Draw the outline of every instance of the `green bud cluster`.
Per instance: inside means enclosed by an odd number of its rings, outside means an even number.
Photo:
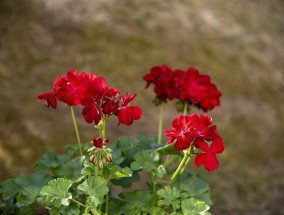
[[[102,170],[103,166],[107,166],[108,164],[108,163],[112,162],[112,154],[110,153],[113,151],[109,148],[104,147],[100,148],[93,146],[88,150],[90,157],[90,161],[94,166],[98,166],[100,170],[101,168]]]

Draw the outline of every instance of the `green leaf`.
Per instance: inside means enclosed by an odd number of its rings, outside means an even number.
[[[128,193],[123,193],[119,194],[119,197],[126,202],[127,202],[127,206],[131,207],[134,211],[137,209],[141,211],[145,211],[146,209],[147,208],[151,206],[153,204],[151,204],[153,196],[148,190],[135,190],[134,192]]]
[[[160,146],[162,145],[157,143],[157,138],[150,138],[144,135],[139,135],[135,138],[139,141],[139,144],[141,148],[141,150],[149,150],[156,149],[162,147]]]
[[[60,155],[56,154],[53,152],[48,152],[44,154],[40,160],[36,162],[35,167],[38,169],[55,169],[61,166],[67,159],[71,157],[73,153],[72,152],[64,154],[65,155]]]
[[[137,153],[134,157],[135,161],[131,163],[131,169],[134,170],[140,170],[142,169],[146,171],[151,171],[157,168],[157,166],[156,164],[159,159],[159,157],[157,153],[148,151],[144,151]]]
[[[174,144],[168,144],[164,146],[157,149],[155,150],[161,155],[169,155],[173,154],[174,155],[178,155],[182,157],[183,156],[181,152],[175,149]]]
[[[124,201],[118,198],[112,198],[109,203],[109,214],[114,214],[119,215],[124,214],[122,215],[127,214],[131,214],[133,210],[130,206],[128,206],[127,202]]]
[[[111,181],[114,185],[123,187],[124,188],[130,187],[133,181],[136,181],[140,179],[140,177],[137,171],[133,171],[132,177],[117,178],[111,179]]]
[[[15,197],[18,192],[18,191],[22,189],[22,187],[15,182],[15,179],[8,179],[6,180],[0,184],[0,193],[3,199],[3,200],[7,200],[13,197]]]
[[[174,184],[178,189],[182,191],[186,191],[192,199],[193,198],[198,199],[198,200],[203,201],[207,204],[211,206],[213,203],[210,197],[210,191],[209,186],[206,182],[196,175],[184,172],[182,176],[177,179],[174,183]]]
[[[0,188],[0,193],[2,194],[2,198],[5,200],[12,198],[12,197],[16,197],[18,202],[24,205],[29,205],[36,201],[37,198],[42,187],[43,186],[47,184],[47,182],[52,178],[44,171],[38,171],[38,172],[12,179],[9,179],[1,183]]]
[[[69,206],[62,206],[58,208],[57,207],[53,207],[49,212],[50,212],[50,215],[59,215],[57,214],[64,215],[80,215],[81,213],[80,206],[77,206],[79,205],[73,202],[70,202]]]
[[[83,164],[84,167],[83,168],[81,171],[81,174],[84,175],[90,175],[88,176],[92,175],[95,175],[95,168],[93,164],[88,160],[90,159],[85,159],[84,163]]]
[[[80,181],[81,181],[84,176],[84,175],[81,174],[81,172],[83,168],[83,162],[85,161],[86,157],[84,156],[80,156],[68,162],[62,166],[62,167],[58,173],[60,177],[65,177],[63,178],[69,179],[74,182],[76,183]]]
[[[156,168],[158,169],[154,169],[154,172],[156,176],[158,179],[162,179],[166,172],[166,169],[164,165],[160,165]]]
[[[207,212],[210,208],[205,202],[197,200],[198,199],[191,198],[189,199],[182,200],[181,205],[181,207],[183,214],[194,215],[207,215],[211,213]]]
[[[124,136],[126,137],[122,137],[117,140],[116,143],[109,144],[108,146],[112,151],[112,157],[113,163],[117,164],[121,164],[126,158],[127,160],[128,154],[129,156],[129,151],[132,149],[134,144],[136,144],[136,141],[131,138],[132,137]]]
[[[44,197],[44,201],[49,203],[53,203],[55,207],[59,208],[61,205],[68,206],[70,203],[71,198],[72,200],[72,194],[69,192],[68,191],[70,187],[71,187],[73,182],[71,180],[62,178],[58,178],[52,180],[45,186],[41,189],[40,194]]]
[[[78,186],[78,189],[82,191],[87,195],[88,195],[87,200],[87,204],[92,207],[96,208],[99,204],[102,204],[104,195],[106,195],[107,194],[109,190],[107,184],[107,180],[99,176],[91,176],[93,177],[89,177],[88,179]]]
[[[22,215],[34,215],[35,213],[35,206],[33,207],[27,206],[23,206],[19,208],[19,214]]]
[[[154,207],[149,210],[150,215],[167,215],[166,210],[165,212],[162,208]]]
[[[70,144],[65,147],[65,148],[67,151],[69,153],[73,155],[75,152],[79,152],[79,145],[77,144]],[[90,142],[86,142],[88,143],[81,144],[81,147],[83,154],[88,152],[88,149],[94,145]]]
[[[119,167],[121,166],[115,165],[113,166],[109,166],[108,171],[109,169],[109,174],[108,179],[120,178],[127,177],[132,177],[133,173],[131,169],[127,167],[123,168]]]
[[[157,195],[162,199],[158,201],[158,205],[163,206],[170,207],[168,206],[172,205],[172,208],[175,210],[180,208],[180,202],[179,197],[180,199],[180,194],[179,189],[178,191],[176,187],[165,186],[164,188],[160,189],[157,191]]]

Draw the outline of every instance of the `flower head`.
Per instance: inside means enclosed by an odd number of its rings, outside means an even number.
[[[224,149],[224,145],[222,139],[218,134],[216,125],[212,125],[212,118],[202,113],[199,117],[197,114],[193,114],[189,116],[183,115],[177,118],[173,121],[171,130],[166,130],[165,134],[169,137],[168,144],[173,144],[176,149],[180,151],[189,149],[194,150],[199,149],[203,151],[203,153],[197,153],[195,160],[195,164],[199,167],[203,162],[206,169],[210,171],[218,168],[218,161],[215,154],[222,153]]]
[[[165,65],[153,67],[150,71],[150,73],[144,76],[143,80],[147,82],[146,87],[147,89],[152,83],[154,86],[154,91],[158,99],[165,102],[168,100],[178,99],[179,100],[187,103],[203,110],[204,111],[212,110],[215,107],[220,105],[220,96],[222,95],[215,85],[211,83],[211,79],[209,75],[204,75],[200,74],[198,70],[193,67],[189,67],[186,71],[179,69],[173,71],[172,69]]]
[[[38,95],[38,100],[45,100],[47,106],[57,107],[57,101],[61,101],[70,106],[84,106],[81,112],[84,118],[87,123],[94,123],[98,125],[102,119],[108,119],[112,115],[116,115],[119,120],[119,124],[131,125],[134,120],[140,119],[142,112],[141,108],[137,106],[129,106],[130,102],[133,101],[137,94],[131,96],[128,92],[126,96],[121,96],[118,89],[107,86],[106,81],[103,77],[97,77],[95,74],[83,72],[78,75],[76,70],[72,69],[65,76],[57,77],[50,92],[43,93]]]
[[[174,120],[172,124],[172,130],[166,130],[165,133],[168,137],[170,137],[168,141],[168,144],[174,143],[175,148],[178,150],[183,150],[188,149],[193,139],[193,137],[191,133],[192,125],[192,123],[190,119],[192,117],[188,116],[184,116],[182,115]]]
[[[213,140],[211,144],[206,143],[205,141],[199,141],[198,148],[205,152],[201,153],[200,153],[196,155],[195,159],[195,163],[198,167],[202,164],[204,164],[205,168],[209,171],[211,171],[218,168],[219,164],[219,163],[217,159],[216,154],[222,153],[224,150],[224,144],[220,136],[218,136]]]

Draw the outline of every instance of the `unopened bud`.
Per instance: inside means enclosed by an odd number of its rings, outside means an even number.
[[[112,162],[112,155],[113,154],[109,153],[107,155],[108,162]]]
[[[90,157],[90,162],[93,163],[94,163],[95,159],[95,157],[96,156],[92,155]]]

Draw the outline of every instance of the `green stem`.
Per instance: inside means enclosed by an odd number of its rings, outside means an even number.
[[[91,209],[92,213],[95,215],[101,215],[98,211],[98,210],[94,208],[95,209]]]
[[[105,211],[105,215],[108,215],[108,209],[109,205],[108,204],[109,198],[108,194],[106,194],[106,198],[105,201],[106,199]]]
[[[89,210],[89,207],[86,207],[84,213],[84,214],[88,214]]]
[[[102,119],[102,124],[101,133],[101,137],[104,141],[105,137],[106,131],[105,132],[106,128],[106,120],[104,119]]]
[[[187,115],[188,107],[188,103],[186,102],[185,101],[183,111],[183,115]]]
[[[86,208],[86,206],[80,202],[75,199],[70,199],[79,205],[85,208]]]
[[[190,154],[189,153],[185,153],[183,158],[181,162],[175,172],[172,176],[170,180],[167,185],[170,185],[175,179],[178,175],[182,174],[182,173],[184,169],[184,167],[188,162],[190,158]]]
[[[51,210],[51,208],[42,204],[38,202],[37,201],[38,205],[39,205],[44,208],[48,210]]]
[[[156,192],[156,186],[155,175],[152,170],[151,175],[152,182],[153,184],[152,188],[154,195]]]
[[[75,116],[74,111],[72,105],[70,108],[73,122],[76,135],[79,147],[80,154],[81,156],[83,155],[81,147],[81,143],[79,134],[78,130]]]
[[[164,105],[162,102],[160,105],[160,111],[159,120],[158,135],[158,144],[159,144],[161,143],[162,135],[163,119],[164,111]]]

